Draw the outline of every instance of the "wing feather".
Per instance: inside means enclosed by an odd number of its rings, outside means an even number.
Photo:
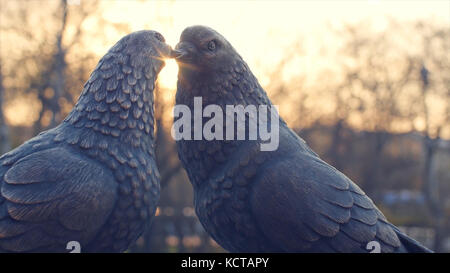
[[[383,250],[389,253],[400,246],[399,240],[393,229],[380,220],[382,214],[358,186],[335,169],[319,161],[309,160],[303,156],[274,163],[270,168],[265,168],[252,188],[251,201],[251,208],[260,229],[269,241],[274,238],[271,243],[281,248],[291,246],[287,251],[318,251],[334,249],[339,252],[367,252],[365,245],[372,240],[379,240]],[[301,238],[306,242],[297,241],[297,244],[304,244],[303,248],[296,245],[291,241],[296,237]],[[278,233],[281,225],[283,232]],[[347,183],[347,187],[343,186]]]
[[[90,240],[107,220],[115,204],[117,196],[117,184],[112,173],[109,169],[69,148],[58,147],[35,152],[20,159],[11,165],[4,175],[1,182],[1,197],[3,201],[0,205],[0,248],[11,251],[29,251],[54,245],[60,236],[71,234],[71,239],[86,243]],[[66,249],[58,249],[63,252]]]

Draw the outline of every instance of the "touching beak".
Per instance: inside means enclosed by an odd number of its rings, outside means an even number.
[[[176,50],[172,50],[170,56],[172,58],[178,59],[181,58],[187,54],[187,52],[175,49]]]
[[[186,61],[190,58],[192,57],[192,52],[194,52],[194,47],[191,43],[187,42],[179,42],[175,47],[175,48],[171,53],[171,57],[176,59],[178,62],[178,60],[182,61]]]

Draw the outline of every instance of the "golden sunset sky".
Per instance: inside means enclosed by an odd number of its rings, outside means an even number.
[[[183,29],[188,26],[200,24],[210,26],[226,37],[249,64],[255,74],[263,74],[263,70],[275,63],[283,56],[283,51],[291,45],[301,37],[306,44],[302,44],[309,56],[305,61],[300,69],[313,70],[322,65],[326,65],[326,61],[318,59],[316,55],[321,46],[330,46],[326,31],[329,26],[338,27],[345,23],[356,23],[366,19],[370,20],[375,28],[381,30],[386,27],[388,18],[404,21],[413,21],[417,19],[432,19],[450,24],[450,1],[442,0],[414,0],[410,1],[400,0],[389,1],[385,0],[354,0],[348,1],[336,0],[328,1],[324,0],[312,1],[299,0],[295,1],[249,1],[202,0],[198,1],[185,0],[171,1],[167,0],[159,1],[141,1],[107,0],[102,2],[104,9],[104,17],[112,22],[129,24],[132,30],[147,28],[158,30],[164,35],[168,43],[175,46]],[[176,83],[176,74],[177,68],[174,62],[170,61],[160,76],[160,82],[167,87],[174,87]],[[263,86],[268,79],[261,79]]]
[[[337,0],[329,1],[323,0],[313,1],[299,0],[283,1],[265,0],[261,1],[189,0],[129,0],[101,0],[100,14],[95,14],[94,17],[102,17],[112,23],[128,25],[130,31],[145,29],[157,30],[163,34],[170,45],[175,46],[183,29],[189,26],[198,24],[210,26],[227,38],[248,64],[263,86],[271,84],[268,75],[292,47],[297,44],[296,55],[289,63],[288,67],[280,77],[287,80],[299,75],[308,75],[307,81],[316,83],[324,81],[316,73],[326,68],[331,70],[336,64],[335,58],[340,45],[332,31],[350,23],[370,22],[371,29],[382,32],[387,26],[390,19],[406,24],[422,19],[450,26],[450,1],[444,0],[353,0],[349,1]],[[5,106],[5,112],[9,125],[30,125],[36,115],[36,107],[22,98]],[[168,60],[165,67],[159,76],[159,84],[173,91],[163,93],[165,103],[173,103],[178,69],[174,60]],[[96,39],[89,39],[86,50],[94,52],[100,58],[123,34],[116,31],[105,32],[106,42],[100,38]],[[36,21],[40,28],[52,27],[44,19],[38,17],[40,13],[44,14],[60,2],[53,0],[35,0],[27,1],[19,0],[23,4],[38,3],[39,9],[35,10]],[[286,98],[280,109],[281,115],[290,114],[292,110],[288,102],[291,98]],[[93,29],[99,28],[92,18],[83,22],[82,28]],[[7,48],[14,49],[17,45],[3,41],[3,54],[8,54]],[[70,5],[77,5],[82,1],[89,4],[89,0],[67,0]],[[329,101],[325,98],[320,98],[320,106],[327,108]],[[442,108],[437,110],[432,115],[437,118],[442,116]],[[13,0],[0,0],[3,5]]]

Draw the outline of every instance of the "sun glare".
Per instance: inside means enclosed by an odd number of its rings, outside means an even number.
[[[166,59],[165,62],[165,66],[160,73],[158,77],[159,77],[158,80],[162,87],[170,89],[175,89],[177,80],[178,68],[176,61],[172,59]]]

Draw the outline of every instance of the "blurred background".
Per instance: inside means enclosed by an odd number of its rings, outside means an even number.
[[[127,33],[142,29],[153,29],[161,32],[173,47],[184,28],[196,24],[208,25],[223,34],[245,59],[286,121],[321,157],[351,178],[370,196],[391,222],[401,227],[405,232],[438,252],[450,252],[450,2],[445,0],[431,1],[254,1],[178,1],[0,0],[0,155],[10,150],[43,130],[56,126],[72,108],[91,72],[102,55],[118,40]],[[177,65],[169,60],[159,77],[156,95],[157,157],[162,179],[161,200],[151,229],[139,239],[128,252],[224,252],[205,232],[194,213],[192,188],[178,159],[170,130],[176,85]]]

